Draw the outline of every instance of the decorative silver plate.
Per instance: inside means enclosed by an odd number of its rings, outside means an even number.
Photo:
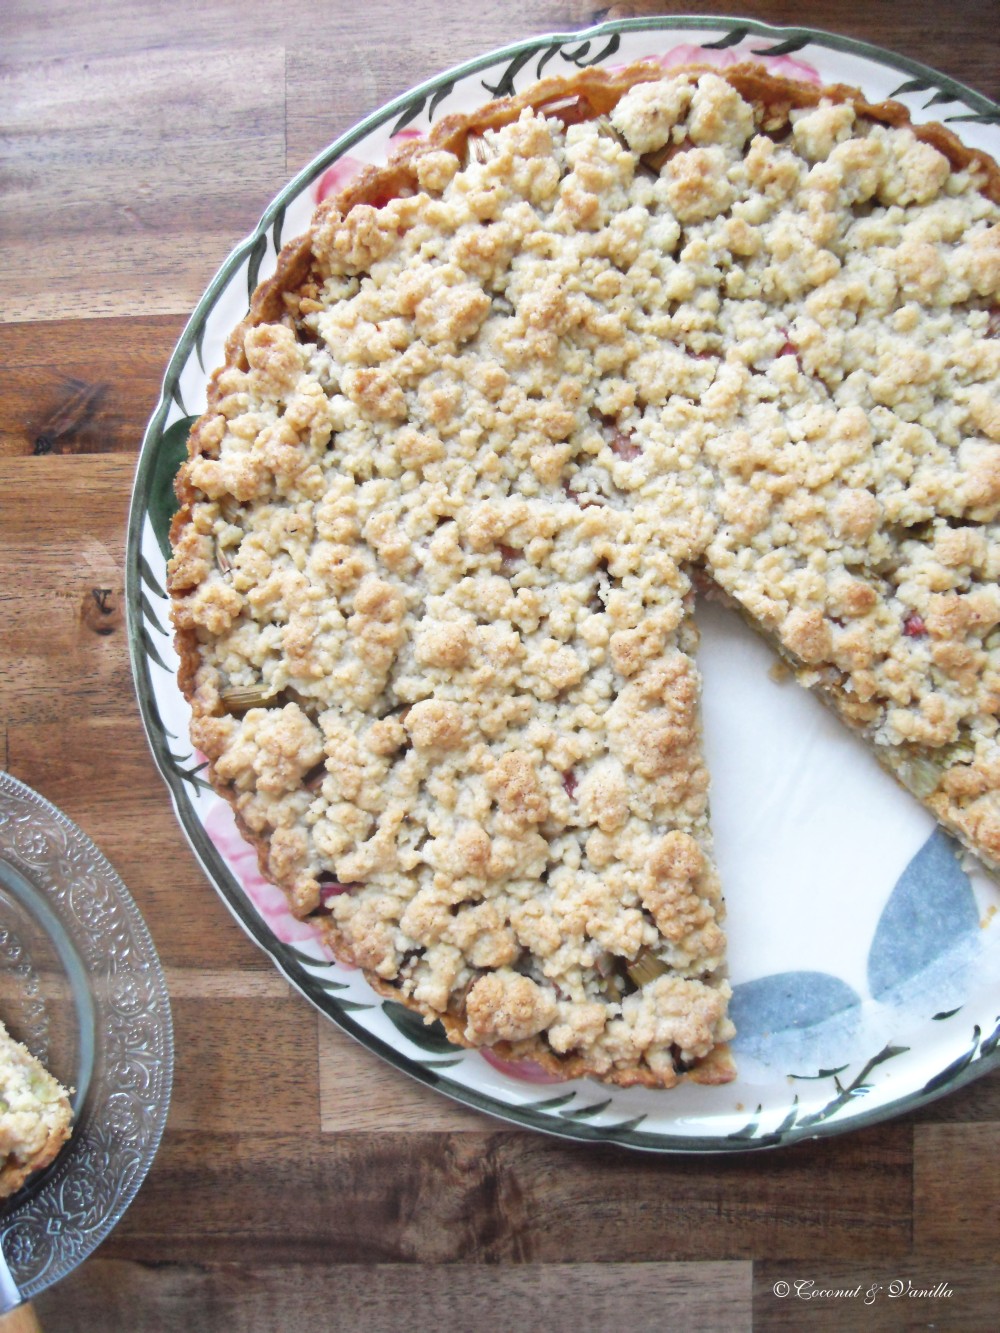
[[[155,1156],[167,1115],[173,1071],[172,1027],[166,985],[148,930],[125,886],[95,845],[60,811],[7,773],[0,772],[0,1019],[73,1093],[73,1136],[51,1165],[0,1206],[0,1243],[22,1295],[29,1299],[70,1272],[105,1239],[134,1198]]]
[[[281,244],[305,230],[318,200],[340,189],[365,163],[381,163],[396,142],[422,133],[442,117],[524,89],[542,76],[653,57],[666,69],[697,62],[720,67],[755,59],[775,73],[819,84],[852,83],[873,103],[892,97],[906,104],[914,121],[943,120],[968,143],[1000,157],[1000,107],[928,67],[863,43],[805,28],[781,29],[743,19],[657,18],[615,21],[581,32],[532,38],[443,73],[364,119],[319,156],[276,197],[251,235],[227,259],[196,308],[167,368],[163,394],[145,437],[133,496],[127,560],[127,600],[133,668],[148,737],[185,831],[208,876],[240,923],[289,979],[327,1015],[388,1061],[453,1098],[516,1123],[578,1140],[609,1141],[652,1151],[697,1153],[745,1150],[839,1132],[913,1108],[1000,1064],[1000,890],[969,857],[962,859],[931,819],[806,692],[770,680],[770,651],[736,620],[710,604],[699,611],[706,739],[717,853],[726,889],[739,1080],[722,1088],[684,1086],[669,1092],[613,1088],[586,1080],[553,1084],[533,1066],[503,1064],[490,1054],[460,1050],[401,1006],[375,995],[359,974],[331,960],[309,927],[290,917],[282,894],[259,877],[255,852],[240,839],[229,810],[200,776],[205,759],[190,749],[188,708],[177,688],[165,593],[173,478],[185,451],[189,423],[205,408],[207,380],[258,282],[272,274]]]

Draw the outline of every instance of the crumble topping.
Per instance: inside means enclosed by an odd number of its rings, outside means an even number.
[[[170,581],[197,746],[298,913],[317,916],[337,952],[462,1041],[543,1059],[568,1072],[669,1087],[686,1070],[708,1082],[731,1076],[717,1050],[729,1037],[722,894],[712,860],[699,732],[691,569],[700,566],[934,812],[988,860],[1000,860],[1000,542],[1000,338],[1000,213],[975,159],[957,166],[936,146],[835,96],[775,119],[721,76],[693,72],[636,84],[610,111],[572,124],[527,107],[466,160],[438,146],[415,157],[415,190],[379,204],[321,205],[312,229],[310,279],[286,297],[287,315],[243,329],[242,356],[219,373],[182,475]]]

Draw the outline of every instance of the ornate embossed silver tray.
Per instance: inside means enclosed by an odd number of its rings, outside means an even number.
[[[74,1135],[52,1165],[0,1207],[0,1242],[22,1295],[30,1299],[75,1268],[104,1239],[132,1201],[157,1151],[167,1113],[173,1073],[172,1023],[164,978],[147,926],[119,877],[94,844],[61,812],[10,775],[0,771],[0,1019],[73,1093]]]

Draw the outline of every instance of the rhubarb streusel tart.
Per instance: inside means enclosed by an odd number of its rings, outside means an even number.
[[[14,1040],[0,1022],[0,1197],[6,1197],[17,1191],[31,1176],[51,1163],[71,1134],[72,1111],[67,1091],[22,1044]]]
[[[307,235],[288,247],[231,340],[180,474],[169,583],[193,738],[269,876],[378,990],[443,1023],[452,1040],[625,1085],[731,1078],[722,893],[713,861],[700,726],[694,584],[711,580],[948,828],[991,865],[1000,860],[1000,541],[1000,311],[1000,173],[941,127],[912,128],[897,104],[868,105],[854,89],[803,87],[748,66],[671,75],[646,62],[610,74],[591,70],[449,120],[319,208]]]

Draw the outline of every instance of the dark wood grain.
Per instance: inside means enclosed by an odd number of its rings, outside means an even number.
[[[658,1265],[620,1263],[526,1265],[502,1270],[478,1265],[423,1266],[415,1265],[341,1265],[332,1255],[330,1263],[274,1266],[264,1258],[249,1272],[230,1265],[179,1265],[153,1271],[139,1263],[99,1259],[89,1264],[69,1296],[66,1285],[50,1292],[37,1304],[48,1327],[67,1333],[91,1328],[103,1317],[109,1328],[132,1328],[136,1310],[151,1307],[165,1311],[155,1326],[162,1333],[186,1333],[192,1329],[236,1329],[259,1333],[304,1329],[356,1329],[371,1333],[396,1333],[403,1327],[446,1333],[468,1333],[470,1329],[573,1330],[577,1333],[606,1333],[626,1320],[633,1329],[696,1329],[700,1333],[739,1333],[750,1328],[751,1266],[744,1262]]]
[[[0,324],[0,455],[28,455],[123,452],[133,457],[158,398],[167,362],[185,321],[179,316],[137,317]]]
[[[0,764],[56,802],[100,844],[138,901],[166,967],[178,1042],[175,1092],[163,1146],[137,1199],[96,1255],[37,1301],[43,1323],[54,1330],[359,1330],[509,1328],[604,1333],[604,1329],[995,1328],[1000,1071],[899,1120],[838,1138],[740,1157],[679,1159],[564,1142],[513,1129],[409,1079],[317,1015],[242,932],[206,881],[180,830],[145,740],[130,677],[123,609],[125,523],[138,447],[177,336],[208,280],[290,176],[362,115],[449,66],[528,35],[577,29],[610,16],[652,16],[672,7],[643,3],[601,6],[580,0],[485,0],[474,9],[442,0],[281,7],[258,0],[88,5],[81,0],[6,0],[0,49],[0,253]],[[863,4],[858,0],[774,0],[741,8],[772,24],[808,24],[879,44],[929,64],[995,98],[1000,96],[996,0]],[[774,1284],[799,1279],[824,1289],[882,1286],[877,1299],[777,1297]],[[944,1281],[951,1296],[889,1298],[891,1282],[927,1290]],[[726,15],[734,5],[704,0],[700,13]]]
[[[830,1143],[798,1146],[766,1160],[748,1157],[711,1161],[651,1158],[608,1147],[555,1142],[532,1133],[502,1130],[460,1134],[370,1132],[299,1138],[277,1135],[171,1133],[143,1190],[142,1207],[129,1214],[108,1244],[110,1254],[136,1259],[154,1242],[162,1260],[240,1262],[246,1234],[260,1237],[273,1261],[336,1253],[339,1262],[488,1263],[591,1262],[750,1258],[759,1253],[810,1262],[906,1254],[910,1245],[910,1135],[905,1125],[865,1131]],[[186,1213],[183,1231],[171,1220],[182,1206]],[[337,1199],[351,1199],[350,1209],[337,1206]]]
[[[993,1162],[1000,1124],[996,1123],[923,1125],[914,1132],[914,1248],[918,1254],[956,1262],[975,1259],[995,1260],[1000,1229],[1000,1177]]]
[[[312,1056],[319,1017],[306,1001],[275,976],[274,980],[284,993],[274,994],[271,985],[242,986],[239,971],[230,977],[229,995],[212,994],[212,989],[191,984],[196,978],[186,977],[187,985],[175,985],[173,995],[178,1094],[172,1102],[169,1124],[172,1130],[200,1133],[210,1123],[215,1135],[267,1136],[276,1125],[301,1126],[315,1123],[318,1115],[318,1070],[315,1058],[302,1059],[305,1052]],[[265,1042],[246,1029],[246,1014],[252,1004],[257,1033],[267,1033]],[[221,969],[212,971],[213,980]]]

